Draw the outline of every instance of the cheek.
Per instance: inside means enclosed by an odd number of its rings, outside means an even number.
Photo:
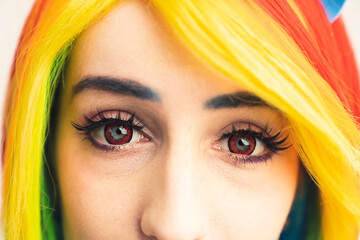
[[[112,164],[102,162],[108,159],[100,159],[89,154],[87,148],[83,149],[79,143],[78,136],[71,133],[68,127],[60,126],[56,147],[57,165],[62,202],[65,239],[121,239],[125,236],[136,236],[141,239],[139,224],[146,202],[148,192],[145,189],[154,187],[139,174],[135,172],[125,175],[118,174],[119,172],[105,170],[111,168]],[[254,164],[244,169],[237,168],[215,157],[206,160],[209,168],[202,164],[202,168],[209,170],[203,172],[207,191],[203,196],[203,202],[209,205],[208,214],[212,220],[210,226],[212,234],[219,239],[239,239],[250,240],[278,239],[289,212],[295,193],[299,168],[299,164],[296,152],[289,148],[283,154],[275,156],[267,163]],[[156,175],[158,170],[148,169]]]
[[[134,175],[120,176],[116,174],[108,174],[108,171],[104,170],[103,163],[100,163],[98,158],[92,158],[79,146],[77,138],[66,133],[66,129],[62,132],[61,137],[57,143],[57,164],[62,203],[62,210],[64,227],[64,231],[66,239],[121,239],[121,236],[130,235],[126,232],[138,232],[136,221],[140,211],[138,201],[142,198]]]
[[[218,219],[214,225],[222,228],[224,233],[229,234],[223,239],[257,239],[262,240],[266,239],[273,240],[278,239],[285,223],[294,198],[297,184],[299,168],[299,163],[296,152],[292,150],[287,150],[287,153],[282,156],[274,157],[270,162],[266,163],[256,164],[248,169],[236,169],[226,166],[220,162],[216,163],[217,175],[215,180],[217,183],[211,191],[217,193],[212,197],[213,201],[211,205],[216,206],[213,211],[215,216],[214,219]]]

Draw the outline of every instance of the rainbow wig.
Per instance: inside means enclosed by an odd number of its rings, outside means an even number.
[[[291,129],[291,138],[304,167],[311,178],[311,182],[316,184],[319,197],[316,201],[320,212],[317,222],[318,227],[306,233],[305,239],[355,240],[358,232],[360,212],[359,166],[360,152],[360,134],[357,125],[360,109],[358,97],[360,93],[359,81],[352,53],[341,18],[330,24],[319,0],[176,0],[151,0],[143,2],[151,9],[158,12],[185,46],[207,64],[279,109],[288,119]],[[48,160],[45,155],[45,145],[49,131],[50,113],[55,91],[61,80],[66,60],[77,37],[90,25],[104,16],[121,1],[111,0],[37,0],[24,27],[13,65],[5,112],[3,148],[3,226],[5,239],[57,239],[56,226],[51,213],[52,204],[49,200],[49,183],[46,179]]]

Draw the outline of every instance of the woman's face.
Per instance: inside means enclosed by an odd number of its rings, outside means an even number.
[[[255,99],[246,89],[207,67],[184,48],[149,7],[138,1],[124,1],[105,18],[89,28],[80,36],[73,49],[66,73],[65,87],[62,91],[56,131],[56,161],[61,194],[64,231],[66,239],[157,239],[161,240],[250,239],[278,239],[287,218],[296,190],[299,168],[297,154],[288,138],[282,143],[287,134],[285,119],[278,111]]]

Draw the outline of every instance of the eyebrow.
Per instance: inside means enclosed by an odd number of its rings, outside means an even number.
[[[238,92],[229,94],[220,95],[212,98],[207,101],[206,100],[205,106],[204,104],[205,109],[216,109],[233,108],[243,106],[248,106],[252,107],[257,106],[264,106],[272,108],[269,104],[259,97],[249,92],[245,91],[240,91],[242,92]]]
[[[134,97],[141,99],[148,100],[156,102],[161,102],[160,97],[158,93],[150,88],[142,84],[132,80],[124,78],[119,78],[104,76],[86,76],[79,81],[72,89],[72,98],[76,95],[85,90],[92,89],[107,91]],[[255,95],[246,91],[242,91],[238,92],[216,96],[206,101],[204,105],[204,109],[217,109],[232,108],[244,106],[248,106],[252,107],[257,106],[263,106],[272,107],[262,99]]]
[[[148,87],[135,81],[123,78],[118,78],[103,76],[86,76],[80,80],[80,82],[75,85],[72,89],[72,99],[76,95],[85,90],[89,89],[93,89],[107,91],[134,97],[146,100],[150,100],[156,102],[160,102],[160,97],[155,91]]]

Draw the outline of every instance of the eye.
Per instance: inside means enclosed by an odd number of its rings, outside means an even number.
[[[287,142],[288,135],[283,135],[281,130],[277,132],[268,129],[268,125],[262,128],[250,123],[237,122],[227,126],[227,127],[222,130],[220,136],[213,146],[213,148],[220,151],[220,155],[225,161],[229,161],[236,166],[244,166],[238,164],[243,163],[245,165],[249,163],[253,164],[266,162],[272,159],[273,156],[286,149],[292,145]]]
[[[243,133],[239,132],[241,133],[236,133],[232,135],[221,140],[221,141],[220,145],[223,150],[226,150],[239,155],[255,155],[262,154],[265,150],[265,146],[264,142],[256,137],[250,133]]]
[[[143,137],[143,135],[137,130],[133,127],[125,124],[121,122],[115,122],[103,126],[93,130],[92,134],[91,134],[95,140],[102,144],[121,145],[123,145],[132,142],[140,141]]]
[[[132,142],[136,143],[139,142],[144,143],[152,140],[151,133],[145,126],[139,118],[135,117],[135,113],[131,113],[119,110],[114,110],[102,111],[98,110],[98,114],[91,118],[84,114],[83,115],[85,124],[81,124],[71,121],[72,126],[81,134],[85,136],[84,140],[89,140],[92,146],[105,152],[114,151],[121,151],[126,149],[129,147],[135,147]],[[141,145],[135,145],[139,147]]]

